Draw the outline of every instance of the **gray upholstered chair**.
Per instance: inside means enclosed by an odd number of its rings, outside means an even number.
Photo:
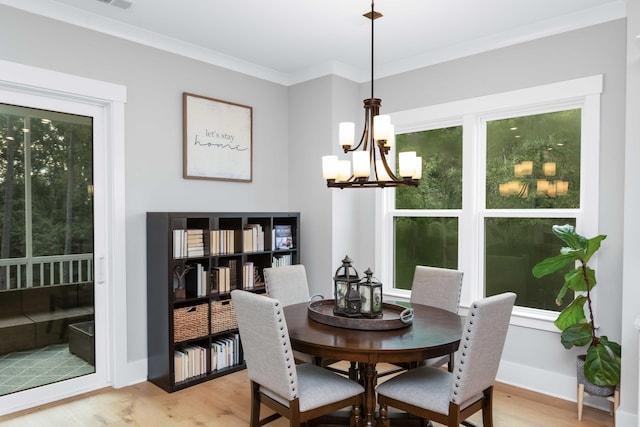
[[[509,292],[485,298],[475,302],[470,307],[465,324],[459,350],[460,356],[456,359],[453,373],[433,367],[423,366],[401,374],[379,385],[376,389],[380,411],[379,425],[389,426],[388,407],[390,406],[427,420],[432,420],[450,427],[458,427],[467,417],[482,409],[484,427],[492,427],[492,398],[493,388],[502,353],[516,294]]]
[[[361,425],[360,410],[364,389],[360,384],[313,364],[296,365],[293,359],[292,350],[282,304],[276,299],[241,290],[233,290],[231,295],[236,313],[241,342],[249,376],[251,389],[251,412],[250,427],[257,427],[263,425],[283,416],[289,419],[291,427],[299,427],[301,423],[349,406],[352,407],[352,425]],[[260,419],[260,411],[261,403],[275,411],[273,415]]]
[[[311,299],[310,295],[305,267],[301,264],[287,266],[264,268],[263,272],[265,283],[266,292],[269,297],[279,300],[283,307],[304,302],[308,303]],[[294,351],[294,355],[297,361],[301,362],[321,364],[320,360],[315,360],[313,356],[296,351]]]
[[[463,277],[463,272],[458,270],[426,266],[416,266],[411,291],[410,302],[440,308],[454,313],[458,313]],[[438,367],[448,363],[450,372],[453,367],[452,363],[453,359],[453,355],[443,357],[425,360],[424,364],[431,366]]]
[[[463,276],[463,271],[449,269],[425,266],[416,266],[413,279],[410,302],[439,308],[458,313]]]
[[[267,295],[278,300],[284,306],[311,301],[311,296],[309,290],[305,266],[301,264],[296,264],[288,266],[265,268],[263,270]]]

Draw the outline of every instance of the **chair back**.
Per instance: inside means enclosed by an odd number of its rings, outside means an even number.
[[[231,294],[237,319],[239,331],[249,378],[253,381],[275,393],[288,401],[298,398],[298,383],[296,367],[293,359],[292,350],[282,304],[277,300],[269,297],[241,290],[233,290]]]
[[[416,266],[411,291],[410,302],[444,309],[452,312],[457,313],[459,306],[463,275],[463,271],[449,269],[425,266]]]
[[[288,266],[264,268],[263,271],[267,295],[272,298],[277,299],[284,306],[305,302],[309,302],[311,298],[309,291],[306,272],[304,265],[300,264],[297,264]]]
[[[517,294],[510,292],[501,294],[492,296],[474,302],[469,309],[455,363],[450,393],[450,400],[459,405],[479,394],[494,384],[502,353],[512,310]]]

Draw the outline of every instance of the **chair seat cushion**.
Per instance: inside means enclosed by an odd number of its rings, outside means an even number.
[[[449,410],[451,388],[452,374],[444,370],[425,366],[414,369],[390,379],[377,386],[376,391],[380,394],[412,405],[443,414],[448,414]],[[480,398],[482,398],[482,394],[478,394],[461,405],[461,409],[463,409]]]
[[[330,404],[334,402],[352,397],[364,392],[364,388],[360,384],[336,374],[328,370],[315,365],[305,363],[297,366],[299,407],[301,412],[307,411]],[[275,395],[272,391],[262,387],[261,390],[264,394],[285,405],[288,406],[288,402],[280,396]]]
[[[416,406],[448,415],[449,408],[451,384],[452,377],[450,373],[440,369],[428,367],[420,367],[406,372],[388,380],[377,386],[376,391],[380,394]]]
[[[343,377],[328,370],[312,364],[303,364],[297,366],[300,406],[300,411],[306,411],[358,395],[364,392],[364,387],[354,381]]]

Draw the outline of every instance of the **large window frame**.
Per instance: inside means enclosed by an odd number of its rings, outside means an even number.
[[[395,245],[393,227],[394,218],[404,216],[455,217],[459,220],[458,268],[465,272],[460,307],[467,307],[475,300],[484,296],[484,223],[486,218],[496,217],[559,218],[575,218],[577,228],[583,235],[594,235],[598,233],[599,167],[600,132],[600,97],[603,86],[603,75],[582,78],[443,104],[423,107],[390,114],[397,134],[461,125],[463,129],[462,209],[432,210],[395,210],[395,190],[391,189],[376,193],[376,230],[382,230],[376,235],[375,254],[376,271],[383,284],[385,297],[389,299],[408,299],[411,292],[394,288],[393,253]],[[580,206],[575,209],[486,209],[485,199],[486,155],[486,123],[492,120],[553,112],[577,108],[581,109],[581,155]],[[513,324],[547,330],[557,330],[552,323],[558,312],[515,306],[512,317]]]

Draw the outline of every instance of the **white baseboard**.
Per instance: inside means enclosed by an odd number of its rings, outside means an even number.
[[[565,375],[555,372],[539,369],[502,360],[499,369],[496,380],[500,382],[572,402],[577,402],[577,389],[576,376]],[[609,402],[603,398],[585,395],[584,401],[584,405],[608,411],[611,408]]]

